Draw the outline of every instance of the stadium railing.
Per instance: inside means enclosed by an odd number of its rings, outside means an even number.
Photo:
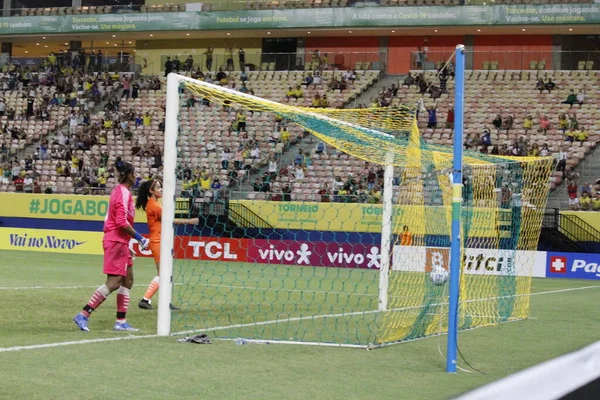
[[[569,70],[598,70],[600,66],[600,51],[500,51],[476,51],[470,51],[471,55],[467,61],[467,70],[519,70],[542,71]],[[445,51],[418,51],[411,53],[411,68],[419,70],[438,70],[451,56],[453,52]]]

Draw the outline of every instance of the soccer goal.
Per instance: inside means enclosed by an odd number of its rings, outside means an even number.
[[[550,158],[499,157],[468,150],[454,166],[454,148],[424,139],[418,130],[416,103],[385,108],[354,109],[304,108],[291,98],[278,102],[172,73],[168,77],[164,165],[164,193],[158,335],[205,333],[217,338],[245,338],[249,340],[373,348],[449,332],[449,287],[454,275],[457,301],[454,324],[459,331],[528,317],[531,276],[553,162]],[[251,72],[246,87],[267,95],[296,83],[287,72]],[[201,217],[200,226],[174,229],[172,220],[177,212]],[[458,254],[451,251],[453,222],[460,234],[455,236]],[[212,186],[216,179],[229,182],[229,189]],[[454,274],[449,275],[452,253],[454,257]],[[313,87],[305,89],[305,96],[316,94]],[[462,146],[462,132],[458,126],[455,131]],[[182,309],[171,313],[169,302]],[[259,152],[245,157],[256,146]]]

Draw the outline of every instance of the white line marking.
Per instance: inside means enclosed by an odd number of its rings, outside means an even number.
[[[158,337],[155,333],[154,335],[150,335],[128,336],[108,338],[83,340],[62,342],[44,344],[25,346],[19,346],[4,348],[0,348],[0,352],[7,352],[16,351],[37,349],[57,347],[73,345],[87,344],[105,342],[138,339]]]
[[[420,305],[418,306],[404,307],[383,311],[375,310],[351,312],[347,313],[329,314],[312,316],[296,317],[252,323],[240,324],[195,330],[182,331],[173,333],[171,335],[177,335],[190,334],[196,332],[204,332],[247,327],[252,326],[259,326],[277,323],[294,322],[310,319],[320,319],[334,317],[341,317],[357,315],[365,315],[383,312],[404,311],[423,308],[426,305]],[[539,295],[587,289],[592,288],[600,288],[600,286],[588,286],[586,287],[570,288],[553,291],[537,292],[529,294],[523,294],[476,299],[466,300],[460,303],[468,303],[493,300],[503,298],[507,298]],[[447,301],[442,303],[434,303],[426,306],[435,306],[448,305]]]
[[[87,344],[136,339],[151,338],[155,338],[159,335],[141,335],[139,336],[131,336],[96,339],[52,343],[24,346],[17,346],[0,348],[0,353],[5,352],[39,349],[66,346],[72,345]],[[181,335],[188,333],[201,332],[207,332],[219,330],[231,329],[241,327],[266,325],[281,322],[289,322],[298,321],[304,319],[316,319],[341,316],[348,316],[360,314],[369,314],[379,312],[379,310],[369,311],[346,313],[313,316],[307,317],[299,317],[282,320],[274,320],[248,324],[240,324],[202,329],[191,331],[185,331],[172,333],[172,336]],[[596,288],[600,288],[600,286],[586,286],[584,287],[568,288],[549,291],[531,293],[531,296],[558,293]],[[398,309],[398,311],[407,309],[418,308],[418,306],[410,307]],[[528,295],[523,293],[523,295],[505,296],[506,297],[520,297]],[[490,298],[488,299],[478,299],[470,301],[483,301],[497,298]],[[430,335],[419,339],[426,338],[440,335]],[[395,343],[383,344],[382,346],[394,344]],[[475,327],[469,330],[479,328]]]

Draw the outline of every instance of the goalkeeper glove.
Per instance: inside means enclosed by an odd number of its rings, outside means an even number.
[[[137,232],[136,233],[134,237],[138,243],[141,251],[142,251],[146,250],[149,245],[150,241],[149,239],[145,238]]]
[[[142,238],[141,240],[138,240],[138,243],[141,251],[143,251],[147,249],[150,243],[150,240],[146,238]]]

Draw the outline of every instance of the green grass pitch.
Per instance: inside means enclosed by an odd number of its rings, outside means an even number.
[[[160,338],[153,336],[156,331],[156,312],[137,309],[137,302],[155,271],[151,259],[138,259],[135,268],[136,280],[128,320],[143,331],[130,341],[131,334],[112,332],[115,309],[113,296],[91,317],[89,333],[79,332],[71,320],[104,278],[101,271],[102,257],[0,251],[0,399],[145,399],[339,399],[446,399],[530,366],[581,347],[598,339],[600,319],[597,309],[600,284],[592,281],[534,279],[531,319],[459,333],[460,349],[470,363],[485,374],[461,372],[453,376],[444,372],[445,336],[428,338],[372,351],[324,347],[285,345],[257,345],[237,346],[231,341],[216,340],[210,345],[179,344],[174,337]],[[128,340],[81,343],[82,340],[124,338]],[[70,344],[52,347],[48,345],[66,342]],[[214,321],[208,320],[203,323],[209,327]],[[329,282],[333,289],[338,283]]]

